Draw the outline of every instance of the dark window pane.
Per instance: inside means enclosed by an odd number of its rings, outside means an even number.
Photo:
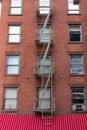
[[[81,104],[79,103],[84,104],[84,99],[72,99],[72,103],[75,104]]]
[[[70,41],[80,41],[80,34],[70,34]]]
[[[72,88],[72,92],[75,93],[75,92],[79,93],[83,93],[84,91],[84,89],[82,88]]]

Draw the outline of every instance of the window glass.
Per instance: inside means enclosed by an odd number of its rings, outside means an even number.
[[[7,74],[18,74],[19,70],[18,66],[8,66],[7,69],[6,73],[7,71]]]
[[[20,26],[9,26],[9,34],[20,34]]]
[[[18,74],[19,72],[19,56],[7,56],[6,67],[6,74]]]
[[[39,8],[40,14],[48,14],[50,10],[50,4],[51,6],[50,1],[51,0],[39,0]]]
[[[45,75],[45,76],[53,73],[53,65],[51,60],[51,56],[49,54],[45,56],[47,57],[44,58],[44,54],[39,54],[37,58],[36,70],[36,74],[43,75],[41,74]]]
[[[47,75],[51,73],[52,73],[52,69],[51,60],[51,56],[47,56],[44,61],[45,62],[41,62],[43,61],[43,55],[39,55],[38,58],[38,73],[41,74],[47,74]]]
[[[51,103],[51,89],[49,88],[48,87],[44,93],[44,89],[40,88],[38,88],[38,109],[51,109],[51,105],[50,107]]]
[[[19,43],[20,41],[20,35],[9,35],[9,43]]]
[[[7,56],[7,65],[18,65],[19,63],[19,56]]]
[[[44,61],[44,64],[51,64],[51,56],[49,55],[47,55]],[[43,56],[43,54],[39,55],[38,56],[38,62],[41,63],[43,59],[44,54]]]
[[[22,0],[11,0],[11,6],[14,7],[20,7],[22,4]]]
[[[11,8],[11,14],[15,15],[16,14],[21,14],[21,8],[18,8],[14,9],[16,8]]]
[[[17,98],[17,88],[13,89],[15,88],[6,88],[5,91],[5,98]]]
[[[70,58],[70,73],[73,74],[79,74],[77,75],[81,74],[84,74],[83,66],[83,62],[82,57],[81,55],[71,55]]]
[[[17,88],[5,88],[4,97],[4,109],[16,109],[17,107]]]
[[[40,43],[48,43],[51,39],[51,26],[49,25],[48,24],[44,30],[43,32],[42,29],[43,25],[38,25],[38,36]]]
[[[50,0],[39,0],[39,5],[42,6],[49,6],[50,4]]]
[[[84,111],[85,109],[84,96],[84,88],[77,87],[73,87],[72,90],[72,110],[75,111]]]
[[[69,25],[69,41],[72,42],[81,42],[82,41],[81,38],[81,25],[71,25],[73,24]]]

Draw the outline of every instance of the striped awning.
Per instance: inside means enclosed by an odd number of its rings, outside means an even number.
[[[51,117],[46,117],[42,118],[41,116],[32,114],[0,114],[0,130],[87,130],[87,114],[62,114],[58,115],[58,114],[53,116],[53,117],[49,118]]]

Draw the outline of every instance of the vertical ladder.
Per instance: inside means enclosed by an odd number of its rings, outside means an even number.
[[[53,113],[49,114],[46,114],[42,115],[42,119],[44,120],[45,125],[51,125],[53,120]]]

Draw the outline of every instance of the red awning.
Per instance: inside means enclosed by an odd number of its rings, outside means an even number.
[[[87,114],[62,114],[58,115],[58,114],[53,116],[53,118],[46,118],[42,119],[40,116],[32,114],[0,114],[0,130],[87,130]]]

